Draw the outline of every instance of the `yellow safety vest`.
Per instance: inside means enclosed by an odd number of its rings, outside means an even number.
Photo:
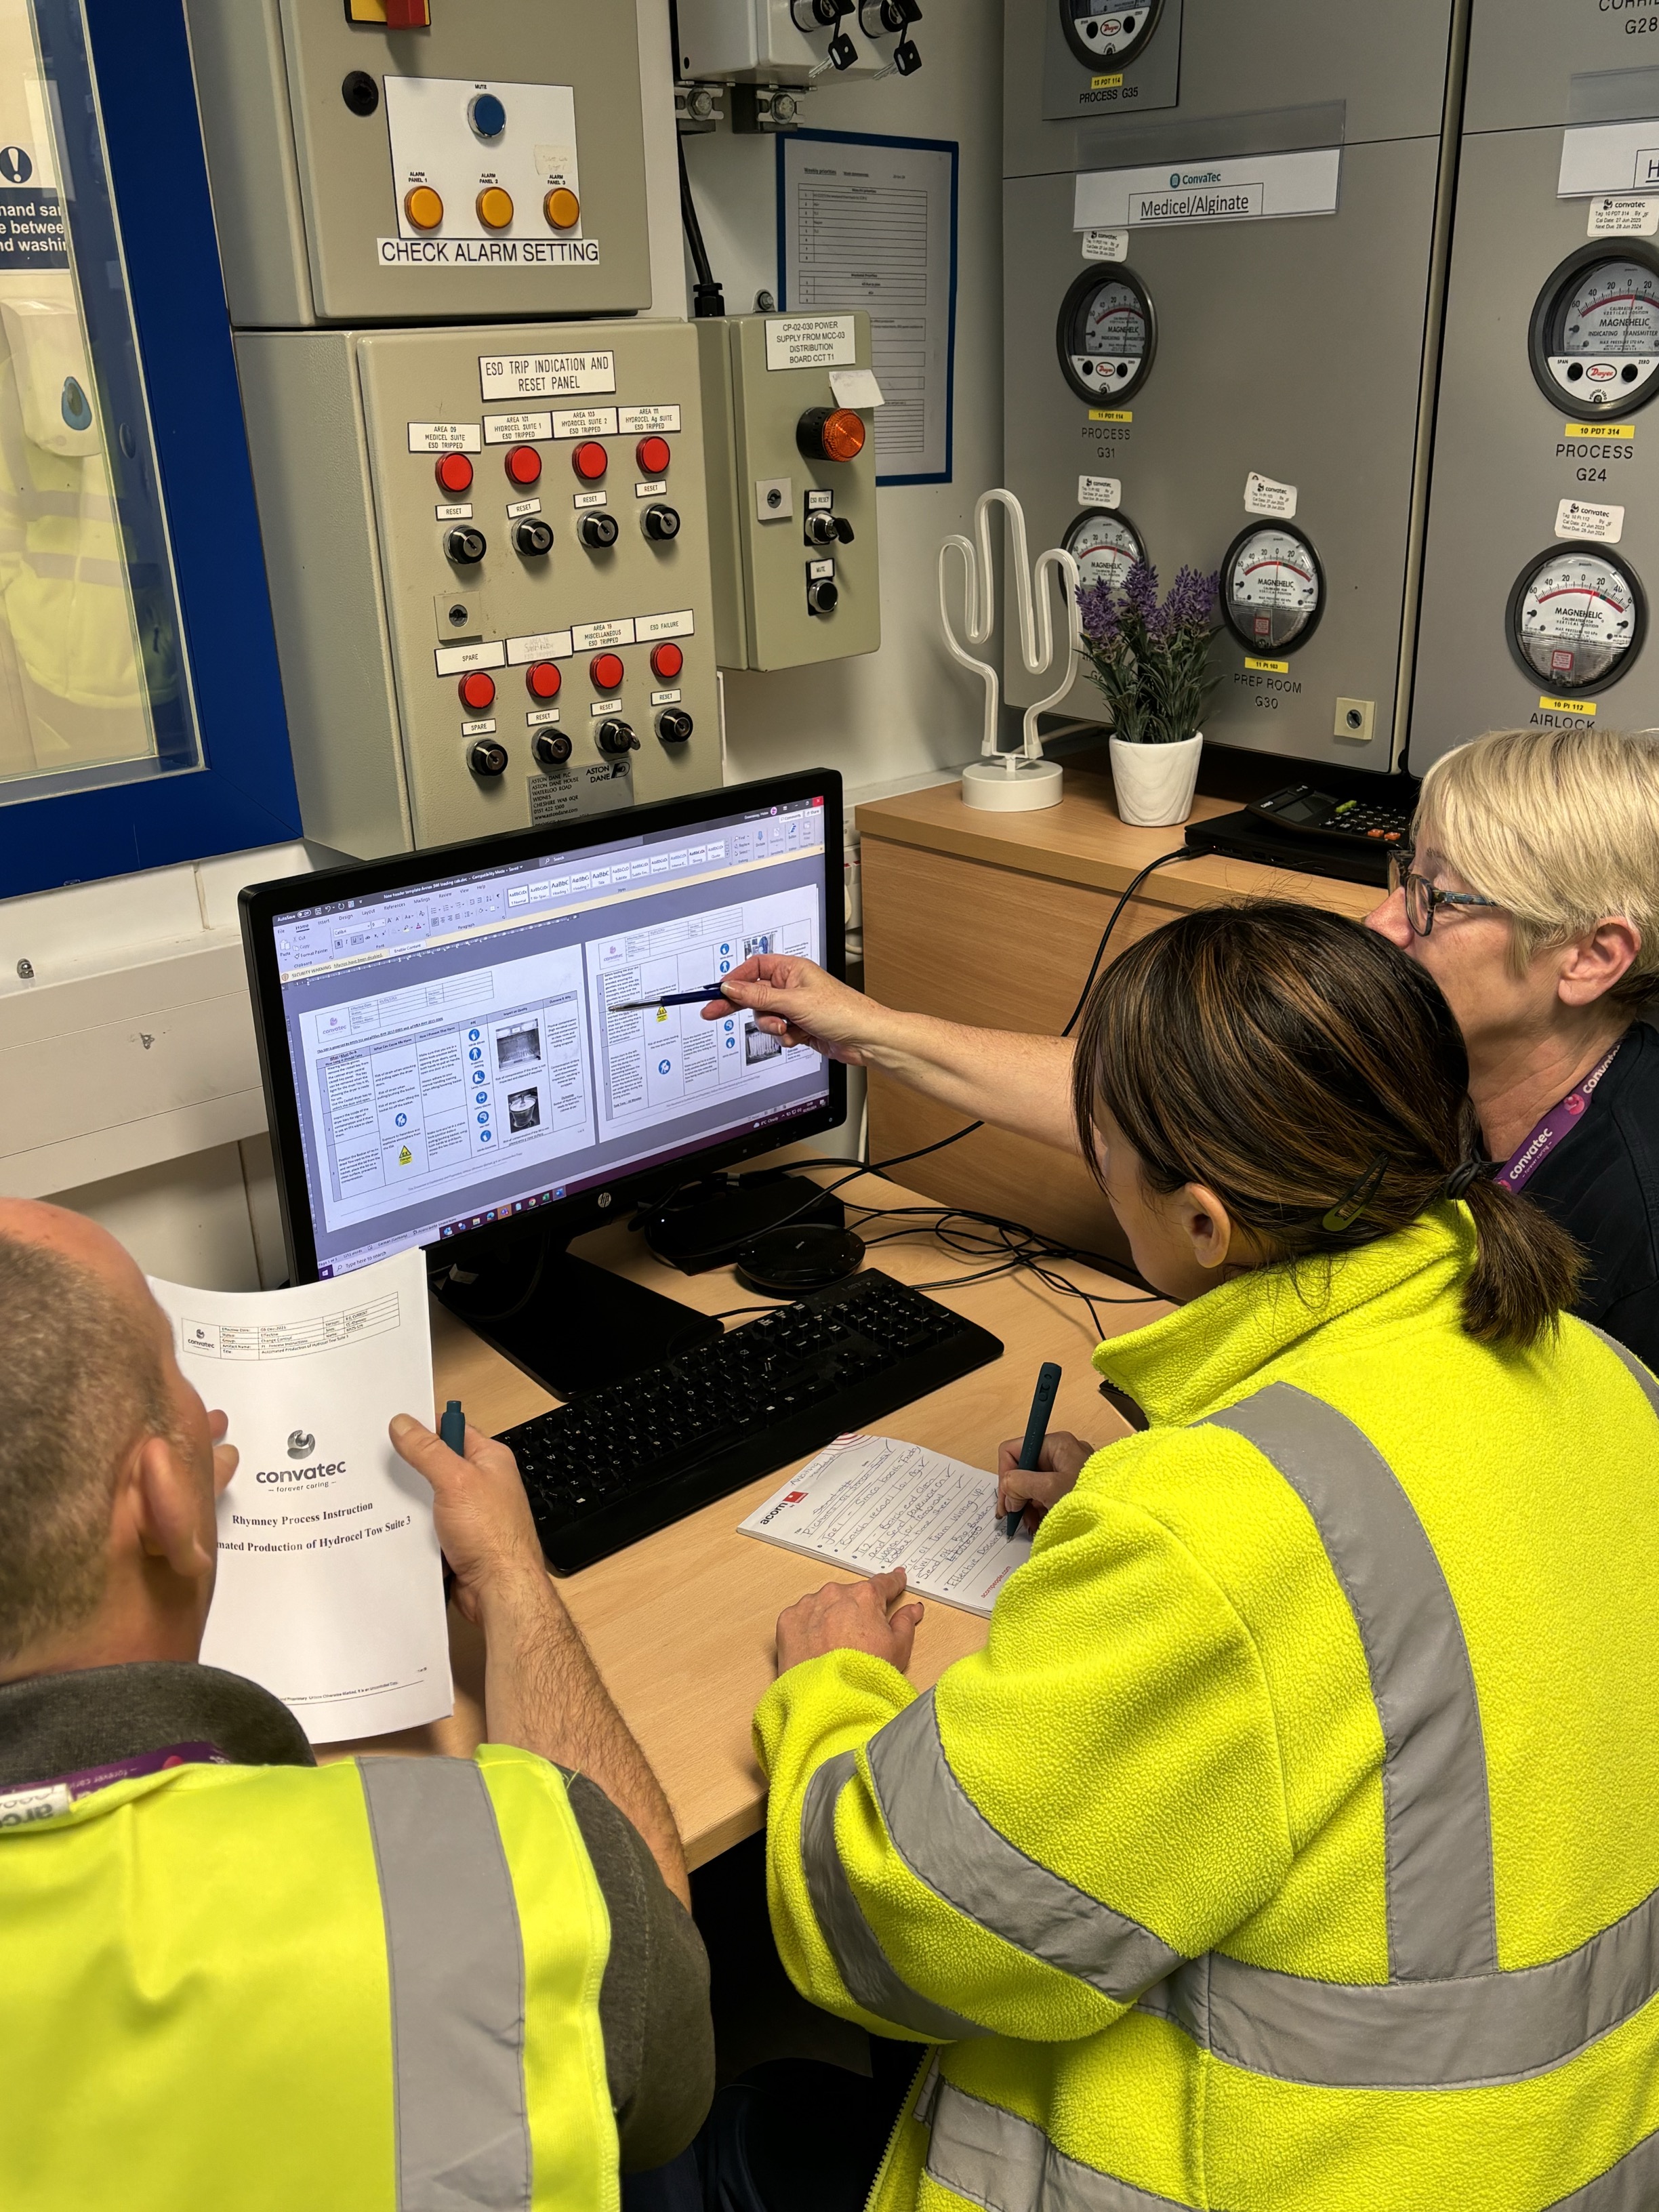
[[[769,1842],[775,1927],[789,1972],[809,1996],[872,2027],[935,2043],[871,2202],[877,2212],[1650,2212],[1659,2191],[1659,1384],[1632,1355],[1575,1320],[1525,1353],[1478,1346],[1462,1330],[1458,1297],[1474,1250],[1468,1210],[1450,1208],[1320,1271],[1242,1277],[1097,1356],[1153,1425],[1095,1456],[998,1599],[987,1644],[922,1696],[866,1654],[835,1653],[781,1676],[756,1718],[773,1791]]]
[[[0,1829],[0,2198],[6,2212],[613,2212],[618,2202],[617,2148],[597,2005],[611,1933],[604,1901],[556,1769],[525,1751],[486,1746],[476,1760],[377,1759],[314,1768],[188,1765],[113,1784],[53,1816]]]

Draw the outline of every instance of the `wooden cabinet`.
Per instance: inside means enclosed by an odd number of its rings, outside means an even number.
[[[972,1025],[1054,1033],[1072,1016],[1111,911],[1136,873],[1160,855],[1182,849],[1182,830],[1129,830],[1117,819],[1109,779],[1068,769],[1062,805],[1039,813],[1003,816],[966,809],[955,782],[860,806],[866,988],[885,1003]],[[901,1170],[903,1182],[934,1199],[1003,1216],[1121,1264],[1127,1245],[1080,1158],[988,1127]],[[1382,895],[1358,886],[1200,855],[1158,869],[1125,908],[1113,931],[1108,957],[1186,909],[1247,897],[1279,897],[1362,917]],[[962,1120],[873,1072],[870,1082],[870,1158],[877,1163],[937,1140]],[[1237,802],[1200,798],[1195,816],[1224,813]]]

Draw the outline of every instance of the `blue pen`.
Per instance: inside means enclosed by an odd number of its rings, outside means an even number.
[[[459,1455],[464,1455],[465,1422],[461,1401],[450,1400],[440,1422],[440,1438],[448,1448]]]
[[[1018,1464],[1019,1471],[1036,1470],[1061,1375],[1060,1365],[1046,1362],[1040,1370]],[[1005,1533],[1010,1540],[1018,1534],[1026,1510],[1024,1506],[1006,1515]]]

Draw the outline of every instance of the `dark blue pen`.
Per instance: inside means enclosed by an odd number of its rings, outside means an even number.
[[[450,1400],[440,1422],[440,1436],[442,1442],[457,1455],[464,1455],[465,1422],[461,1401]]]
[[[1060,1365],[1045,1362],[1040,1370],[1018,1464],[1019,1471],[1036,1470],[1061,1375]],[[1025,1510],[1024,1506],[1006,1515],[1005,1534],[1011,1540],[1018,1534]]]
[[[657,1008],[707,1003],[723,995],[724,985],[714,984],[691,991],[666,994],[649,1000],[613,1004],[607,1007],[606,1012],[647,1011]]]

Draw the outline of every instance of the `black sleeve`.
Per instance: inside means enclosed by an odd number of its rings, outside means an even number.
[[[1653,1371],[1659,1374],[1659,1285],[1650,1285],[1618,1300],[1595,1318],[1598,1326],[1639,1358]]]
[[[623,2171],[641,2172],[667,2163],[690,2144],[707,2115],[714,2089],[714,2062],[707,1954],[691,1917],[670,1892],[646,1844],[632,1825],[586,1777],[567,1775],[571,1804],[610,1913],[612,1941],[599,2002],[611,2092],[618,2125]]]

